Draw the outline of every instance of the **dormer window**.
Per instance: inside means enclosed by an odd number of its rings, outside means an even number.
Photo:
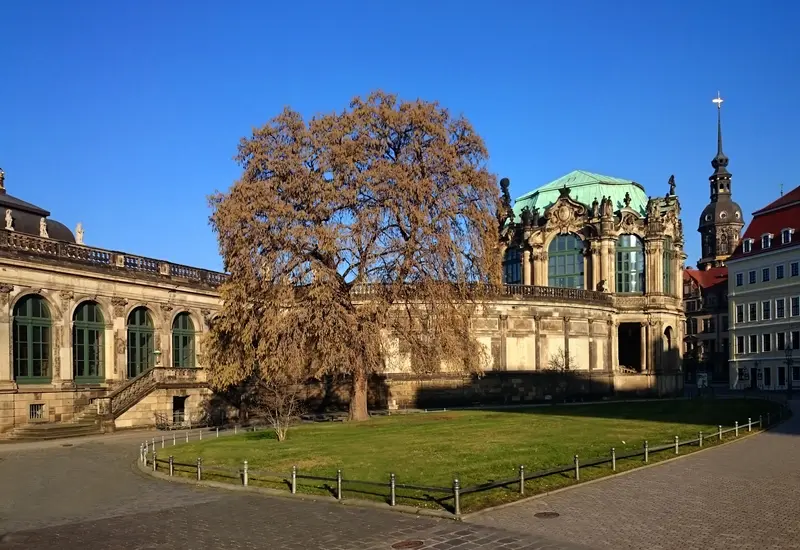
[[[793,228],[784,228],[781,232],[781,243],[783,244],[787,244],[791,243],[794,230]]]
[[[743,252],[746,253],[750,253],[752,250],[753,239],[744,239],[743,244]]]
[[[771,234],[766,234],[761,236],[761,245],[762,249],[767,249],[771,248],[772,241],[773,235]]]

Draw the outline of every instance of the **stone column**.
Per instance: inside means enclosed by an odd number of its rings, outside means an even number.
[[[659,239],[649,239],[644,242],[645,255],[646,285],[645,292],[649,294],[656,293],[654,294],[664,293],[663,284],[663,242]]]
[[[527,248],[523,251],[522,258],[522,269],[523,285],[532,285],[531,268],[531,251]]]
[[[59,295],[61,302],[60,306],[61,310],[61,321],[54,321],[53,332],[53,351],[54,355],[53,359],[54,363],[53,368],[53,384],[62,382],[68,385],[72,385],[74,378],[71,353],[72,325],[71,309],[74,298],[72,291],[61,291]]]
[[[641,343],[640,358],[641,372],[645,374],[648,370],[647,359],[648,352],[647,347],[647,322],[640,322],[640,333]]]
[[[0,389],[9,389],[14,387],[13,369],[12,362],[13,353],[11,345],[11,313],[9,303],[9,296],[13,289],[13,285],[0,284],[0,350],[6,350],[0,353]]]
[[[546,366],[546,362],[543,361],[543,340],[544,340],[542,332],[542,319],[540,315],[534,315],[534,321],[535,325],[534,327],[535,331],[534,370],[543,370]]]
[[[604,370],[610,372],[615,370],[614,365],[614,350],[616,349],[617,333],[616,323],[610,319],[607,322],[607,327],[608,333],[606,342],[605,357]]]
[[[113,320],[104,322],[103,345],[103,364],[104,376],[106,383],[114,381],[116,347],[114,325]]]
[[[125,311],[128,301],[122,298],[113,298],[112,302],[114,315],[113,324],[114,335],[113,340],[114,359],[113,363],[107,366],[106,378],[120,382],[127,379],[127,333],[126,326]]]
[[[601,268],[600,263],[600,249],[598,241],[592,241],[590,244],[590,259],[591,277],[589,290],[597,290],[599,282],[602,278],[600,272]]]
[[[610,292],[615,292],[615,283],[613,275],[614,261],[613,256],[614,250],[609,239],[602,239],[600,242],[600,250],[599,254],[600,258],[600,270],[599,279],[606,280],[606,289]]]

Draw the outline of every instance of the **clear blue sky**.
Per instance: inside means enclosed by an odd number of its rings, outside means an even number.
[[[351,97],[379,88],[410,98],[434,99],[469,118],[488,144],[493,172],[510,178],[515,197],[577,168],[639,181],[651,195],[666,193],[668,176],[675,174],[682,204],[689,266],[699,258],[698,215],[708,200],[708,183],[716,142],[716,113],[711,98],[722,92],[725,151],[730,158],[734,196],[747,215],[777,197],[781,181],[787,190],[800,184],[796,163],[800,142],[800,39],[797,32],[800,1],[672,1],[403,2],[305,1],[39,1],[7,0],[0,5],[0,157],[9,193],[51,210],[53,217],[72,227],[83,221],[87,244],[214,269],[221,267],[216,240],[208,225],[207,194],[229,187],[239,173],[232,159],[239,139],[289,105],[308,115],[344,108]]]

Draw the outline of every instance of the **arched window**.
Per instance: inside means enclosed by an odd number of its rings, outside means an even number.
[[[190,368],[195,366],[195,333],[194,326],[189,314],[185,311],[176,316],[172,324],[173,340],[172,359],[173,367],[178,368]]]
[[[556,236],[551,242],[548,249],[548,285],[552,287],[575,288],[580,289],[584,288],[584,272],[583,241],[573,234]]]
[[[152,319],[145,307],[138,307],[131,312],[127,321],[128,342],[127,367],[129,379],[135,377],[152,367],[154,363],[154,331]]]
[[[521,253],[520,248],[516,247],[507,248],[503,262],[503,268],[504,284],[522,284],[521,267]]]
[[[104,379],[104,356],[103,352],[104,334],[104,319],[98,304],[90,301],[81,303],[74,312],[72,332],[73,366],[74,379],[76,383],[86,383],[99,382]]]
[[[629,234],[619,236],[616,248],[616,292],[621,293],[642,293],[646,290],[644,284],[645,278],[644,247],[639,236]]]
[[[22,298],[15,306],[13,312],[13,356],[14,376],[17,383],[45,383],[50,381],[52,376],[51,367],[51,320],[49,310],[45,301],[40,295],[30,295]]]
[[[673,250],[673,239],[667,235],[664,240],[663,261],[663,293],[667,295],[673,295],[673,276],[672,272]]]

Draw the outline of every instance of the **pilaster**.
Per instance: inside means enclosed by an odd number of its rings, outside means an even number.
[[[641,345],[640,354],[640,358],[641,372],[645,374],[648,370],[647,358],[648,354],[647,326],[647,322],[640,322],[640,341]]]
[[[127,336],[125,312],[128,301],[122,298],[113,298],[112,301],[114,317],[113,322],[113,358],[113,364],[108,366],[114,368],[109,372],[107,369],[106,378],[116,381],[124,381],[127,377]]]
[[[645,292],[649,294],[660,294],[665,292],[663,285],[663,240],[659,238],[646,239],[644,244],[645,252],[646,286]]]
[[[53,349],[54,359],[53,377],[52,379],[54,384],[64,382],[68,384],[72,384],[74,379],[73,373],[71,352],[72,320],[70,312],[73,304],[74,296],[72,291],[64,290],[59,293],[61,309],[60,320],[54,320],[53,333]]]
[[[534,370],[542,370],[546,368],[547,364],[543,356],[544,338],[542,332],[542,318],[539,314],[534,316],[535,330],[535,348],[534,353],[535,359]]]
[[[614,366],[615,364],[614,360],[617,347],[617,323],[610,319],[607,322],[608,337],[607,335],[607,344],[605,352],[605,358],[604,371],[611,372],[616,370]]]
[[[522,258],[522,267],[523,285],[532,285],[531,266],[531,251],[527,248],[523,251]]]
[[[13,285],[0,284],[0,350],[6,350],[6,353],[0,353],[0,389],[14,387],[12,360],[11,335],[11,319],[9,303],[9,294],[13,289]]]
[[[570,318],[566,316],[563,319],[564,347],[564,370],[570,370],[571,361],[570,360],[570,350],[569,346],[570,340],[569,336],[570,334]]]

